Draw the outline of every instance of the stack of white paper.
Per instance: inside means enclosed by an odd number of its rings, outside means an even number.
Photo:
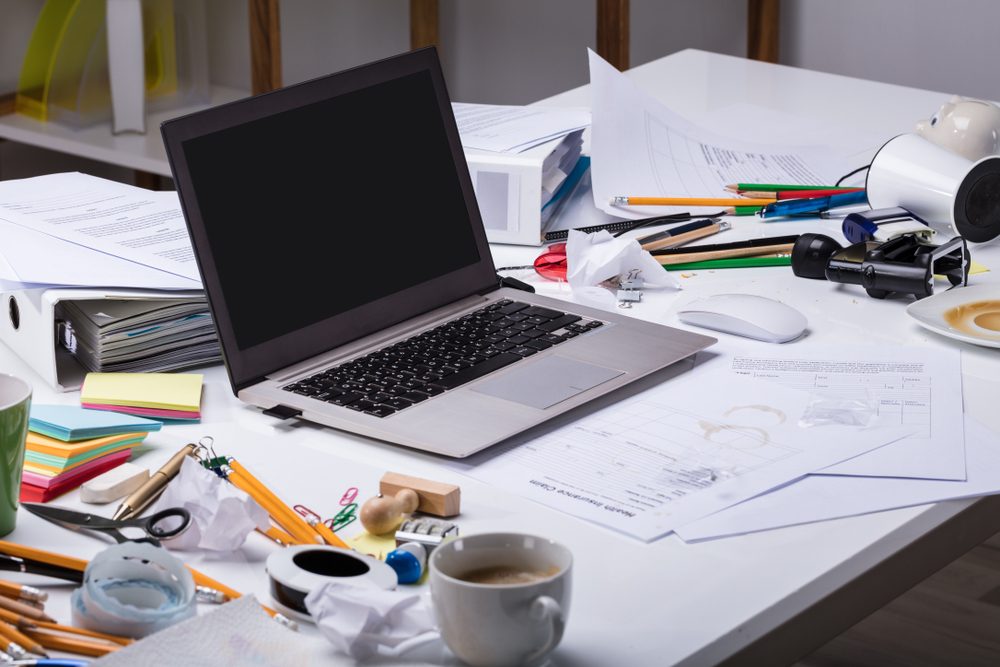
[[[1000,443],[979,425],[969,421],[968,466],[958,351],[890,346],[860,346],[723,349],[719,346],[691,371],[524,444],[488,451],[454,465],[473,477],[648,541],[675,530],[682,539],[698,540],[954,498],[1000,493]]]
[[[560,137],[582,130],[590,124],[590,112],[585,109],[452,103],[462,144],[466,147],[497,152],[518,153]]]
[[[61,173],[26,179],[0,182],[0,235],[4,240],[0,253],[0,288],[9,289],[43,286],[127,287],[174,290],[201,289],[201,282],[176,192],[155,192],[79,173]]]

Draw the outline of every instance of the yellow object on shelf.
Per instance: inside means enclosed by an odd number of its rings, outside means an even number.
[[[40,120],[67,119],[105,114],[109,108],[110,95],[108,86],[106,49],[100,46],[104,32],[105,3],[85,0],[46,0],[31,37],[21,72],[15,104],[16,111]]]
[[[15,102],[15,111],[41,121],[53,121],[81,127],[108,120],[111,116],[111,89],[109,77],[106,2],[102,0],[46,0],[32,33],[21,70]],[[145,98],[147,107],[154,110],[209,101],[209,94],[205,10],[203,0],[142,0],[143,52],[134,55],[142,59],[145,79]]]

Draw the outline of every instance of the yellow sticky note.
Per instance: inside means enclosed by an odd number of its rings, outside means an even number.
[[[396,548],[395,537],[395,532],[384,535],[372,535],[365,531],[362,531],[358,534],[344,540],[354,549],[361,553],[373,556],[380,560],[384,560],[387,554]]]
[[[183,411],[198,412],[200,408],[203,376],[199,374],[157,373],[88,373],[81,390],[81,404],[101,404]]]

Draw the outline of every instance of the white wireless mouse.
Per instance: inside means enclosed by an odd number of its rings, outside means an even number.
[[[692,302],[678,312],[679,319],[685,323],[746,337],[774,343],[786,342],[801,336],[807,326],[807,320],[799,311],[778,301],[765,297],[748,294],[719,294]]]

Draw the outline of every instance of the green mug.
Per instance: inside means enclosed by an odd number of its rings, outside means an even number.
[[[0,491],[2,495],[0,502],[0,536],[8,535],[14,528],[19,499],[30,410],[31,386],[25,381],[10,375],[0,373]]]

